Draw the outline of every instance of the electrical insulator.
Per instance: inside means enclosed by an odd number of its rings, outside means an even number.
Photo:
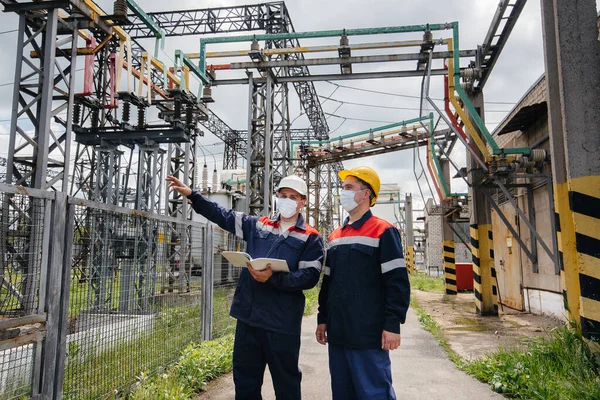
[[[251,51],[256,51],[256,52],[260,50],[259,42],[255,39],[251,42]]]
[[[542,162],[546,160],[547,155],[546,150],[540,149],[533,149],[531,152],[531,160],[535,162]]]
[[[202,92],[202,96],[201,100],[205,103],[211,102],[210,103],[214,102],[214,100],[212,97],[212,87],[207,85],[205,87],[204,85]]]
[[[122,118],[123,122],[129,122],[130,118],[130,109],[131,105],[128,101],[124,101],[122,114]]]
[[[175,99],[174,102],[174,114],[173,119],[176,120],[180,120],[181,116],[181,100],[177,99]]]
[[[113,14],[116,16],[121,16],[126,17],[128,13],[128,9],[126,0],[116,0],[114,1],[113,10]]]
[[[403,136],[407,136],[407,127],[406,125],[402,125],[401,128],[400,135]]]
[[[91,122],[92,128],[97,128],[99,125],[99,110],[97,109],[93,109],[91,112]]]
[[[193,107],[191,104],[187,104],[186,107],[186,124],[188,127],[193,125]]]
[[[202,176],[202,191],[205,192],[208,190],[208,171],[206,163],[205,163],[203,167]]]
[[[340,46],[349,46],[349,39],[347,35],[342,35],[340,39]]]
[[[427,43],[431,43],[433,40],[433,35],[431,31],[430,30],[426,30],[428,31],[425,31],[423,37],[423,41]]]
[[[217,192],[218,190],[218,175],[216,167],[215,167],[213,171],[212,182],[212,190],[213,192]]]
[[[138,127],[143,127],[146,125],[145,116],[145,107],[141,106],[138,106]]]
[[[75,104],[73,110],[73,117],[72,117],[74,126],[75,125],[79,125],[80,123],[81,114],[82,108],[81,104]]]

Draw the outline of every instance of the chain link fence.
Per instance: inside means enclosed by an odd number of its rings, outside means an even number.
[[[82,399],[105,398],[113,394],[127,392],[141,375],[159,373],[177,360],[185,347],[192,343],[233,333],[236,325],[228,312],[240,272],[218,254],[223,250],[244,250],[244,244],[232,234],[212,226],[79,199],[68,199],[64,194],[29,190],[24,194],[12,186],[0,185],[0,200],[2,204],[0,243],[2,247],[0,307],[0,399],[30,398],[50,393],[49,398]]]
[[[224,250],[235,251],[245,251],[245,242],[228,232],[221,229],[215,229],[213,235],[214,257],[213,292],[212,323],[212,338],[218,338],[235,332],[235,319],[229,316],[229,312],[241,270],[241,268],[234,267],[219,253]]]
[[[97,398],[113,391],[126,389],[143,373],[153,374],[177,360],[182,350],[191,343],[201,341],[202,323],[202,277],[192,275],[194,265],[190,256],[193,237],[202,243],[205,229],[201,224],[149,215],[141,215],[131,210],[112,208],[103,205],[79,202],[74,207],[75,231],[73,237],[72,261],[65,374],[63,392],[66,399]]]
[[[43,338],[44,318],[40,315],[46,294],[47,262],[43,255],[48,251],[48,240],[50,232],[49,215],[52,200],[47,195],[41,198],[19,193],[15,190],[6,191],[2,190],[0,194],[1,211],[0,238],[0,249],[1,253],[0,268],[0,397],[4,399],[15,399],[28,398],[33,385],[38,383],[39,363],[41,356],[41,348],[38,344]]]

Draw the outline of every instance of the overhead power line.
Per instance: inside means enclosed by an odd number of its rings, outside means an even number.
[[[359,103],[347,101],[343,101],[338,99],[332,99],[334,98],[319,95],[318,97],[331,101],[344,104],[360,106],[367,107],[385,109],[402,110],[419,111],[419,108],[411,107],[403,107],[389,106],[369,104]],[[511,110],[486,110],[486,112],[491,113],[495,112],[498,113],[507,113]]]
[[[376,120],[366,119],[347,117],[341,116],[329,113],[323,113],[328,116],[342,119],[347,120],[362,121],[367,122],[386,123],[394,123],[399,121],[392,121]]]
[[[382,91],[378,91],[369,89],[359,88],[326,81],[328,83],[335,86],[354,90],[372,93],[392,96],[399,97],[415,99],[420,99],[420,96],[400,94]],[[486,104],[496,104],[515,105],[515,103],[509,102],[501,102],[485,101]],[[432,100],[443,101],[443,99],[438,99],[432,98]]]

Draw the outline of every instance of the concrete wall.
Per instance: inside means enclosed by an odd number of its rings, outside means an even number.
[[[533,272],[533,264],[524,252],[520,251],[520,267],[522,271],[524,306],[525,310],[537,314],[545,314],[564,319],[565,317],[560,276],[555,273],[555,267],[551,259],[538,242],[537,246],[538,262],[538,272]],[[548,115],[540,115],[538,120],[524,130],[519,130],[501,135],[493,134],[499,147],[528,147],[549,150],[548,132]],[[550,201],[548,197],[548,185],[539,183],[533,190],[533,205],[536,230],[551,249],[552,242],[551,219],[553,215],[550,209]],[[498,127],[495,131],[500,131],[521,108],[546,101],[546,81],[543,75],[523,97],[518,104]],[[527,200],[526,189],[518,189],[517,194],[517,203],[530,220]],[[530,249],[531,241],[528,227],[522,221],[519,228],[521,237]],[[547,163],[541,172],[551,174],[551,166]],[[501,268],[496,259],[496,269]],[[500,244],[505,246],[504,240]]]
[[[425,265],[426,269],[438,267],[441,272],[443,269],[443,250],[442,245],[443,223],[443,218],[441,214],[437,213],[437,208],[430,199],[427,203],[424,213],[425,219],[425,233],[426,237],[425,258]],[[470,248],[460,241],[455,239],[455,263],[472,263],[472,256]]]

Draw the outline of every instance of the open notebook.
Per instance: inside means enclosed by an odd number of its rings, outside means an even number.
[[[222,251],[221,255],[225,257],[234,267],[246,267],[247,262],[252,265],[253,269],[261,271],[267,269],[267,264],[271,264],[271,269],[274,271],[285,272],[289,272],[289,268],[285,259],[264,258],[251,259],[253,258],[248,254],[244,252],[226,251]]]

